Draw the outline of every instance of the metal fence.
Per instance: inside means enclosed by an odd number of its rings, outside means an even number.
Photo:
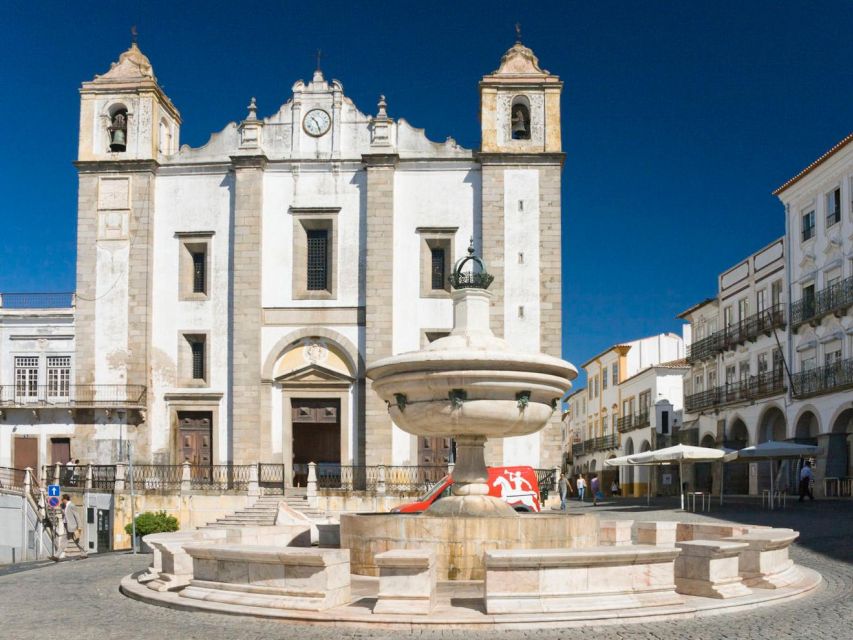
[[[244,492],[248,490],[251,471],[254,465],[227,465],[199,465],[190,467],[191,488],[195,490],[205,490],[225,492],[230,491]]]
[[[834,362],[829,364],[793,374],[793,396],[797,398],[803,398],[848,388],[853,386],[853,358]]]
[[[23,491],[24,486],[25,470],[8,467],[0,467],[0,490],[19,492]]]
[[[138,465],[134,464],[132,468],[132,478],[134,489],[138,491],[180,491],[183,465]],[[128,467],[128,472],[130,475],[130,467]]]
[[[352,465],[318,464],[316,468],[317,484],[318,489],[336,489],[360,491],[376,491],[384,480],[385,491],[389,493],[398,492],[419,492],[424,491],[449,473],[446,466],[362,466]]]
[[[108,408],[119,407],[144,407],[146,400],[146,387],[142,385],[75,385],[59,382],[49,385],[38,385],[20,384],[0,385],[0,406],[11,407],[41,408],[64,407],[104,407]]]
[[[258,468],[258,474],[259,486],[262,493],[267,494],[283,494],[285,490],[285,469],[284,464],[266,463],[259,463]]]
[[[0,294],[0,307],[10,309],[45,308],[70,308],[74,306],[74,294],[70,292],[62,292],[58,293],[4,293]]]

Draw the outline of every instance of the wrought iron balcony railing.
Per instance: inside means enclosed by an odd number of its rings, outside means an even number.
[[[594,450],[601,451],[618,448],[619,444],[619,437],[617,433],[613,433],[600,437],[594,438]]]
[[[773,371],[768,371],[741,381],[731,383],[704,391],[691,394],[685,397],[685,410],[690,413],[720,406],[758,399],[782,393],[786,390],[784,377],[781,368]]]
[[[795,328],[805,323],[818,321],[823,317],[832,313],[841,314],[853,305],[853,276],[849,277],[819,291],[813,297],[803,298],[792,305],[792,324]]]
[[[142,385],[65,385],[60,383],[52,385],[0,385],[0,407],[49,408],[144,408],[146,403],[146,387]]]
[[[797,398],[803,398],[837,391],[853,387],[853,359],[847,359],[793,374],[792,378],[793,396]]]
[[[621,417],[617,419],[617,430],[622,433],[635,429],[645,427],[649,425],[649,412],[645,411],[635,414]]]
[[[752,315],[731,326],[725,328],[697,341],[688,347],[687,354],[687,360],[691,363],[715,356],[719,352],[729,350],[748,341],[752,341],[762,334],[768,334],[776,328],[784,327],[786,323],[784,305],[777,304]]]

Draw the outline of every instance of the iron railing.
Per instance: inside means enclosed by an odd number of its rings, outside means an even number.
[[[755,340],[760,334],[768,334],[776,328],[784,327],[786,323],[784,305],[780,303],[758,312],[734,324],[697,341],[687,348],[687,362],[692,363],[715,356],[719,352],[730,350],[743,343]]]
[[[132,467],[132,478],[135,490],[140,491],[180,491],[183,469],[183,465],[152,465],[146,464],[140,465],[134,464]],[[130,467],[128,467],[128,473],[130,473]]]
[[[224,464],[220,465],[195,465],[190,467],[190,477],[191,489],[195,490],[218,491],[222,492],[229,491],[237,491],[242,492],[248,490],[253,465],[243,465]]]
[[[114,490],[116,475],[116,469],[115,465],[91,465],[91,471],[92,481],[91,488],[111,492]]]
[[[635,429],[649,426],[649,411],[644,411],[642,412],[617,418],[617,431],[623,433]]]
[[[0,385],[0,407],[49,408],[94,408],[133,407],[144,408],[146,403],[146,387],[142,385],[17,385]]]
[[[4,293],[0,294],[0,308],[15,309],[39,309],[70,308],[74,307],[74,293],[68,292],[62,292],[58,293]]]
[[[316,471],[318,489],[336,489],[360,491],[377,491],[383,478],[386,493],[401,492],[423,492],[448,474],[447,466],[378,466],[317,464]]]
[[[595,438],[594,447],[594,451],[603,451],[618,448],[619,446],[619,438],[618,433],[613,433],[607,435]]]
[[[847,359],[793,374],[792,379],[793,388],[792,393],[795,398],[803,398],[832,392],[853,387],[853,359]]]
[[[712,388],[708,390],[691,394],[685,397],[685,410],[691,413],[714,407],[754,400],[784,393],[786,389],[782,369],[770,370],[747,379]]]
[[[816,292],[813,298],[802,298],[792,305],[792,324],[794,328],[806,323],[816,321],[825,316],[832,313],[841,313],[853,306],[853,275],[830,286]]]
[[[26,470],[7,467],[0,467],[0,490],[13,491],[18,493],[23,491],[24,487],[24,481],[26,473]]]
[[[258,478],[260,490],[266,494],[283,494],[285,490],[285,469],[284,464],[270,463],[258,463]]]

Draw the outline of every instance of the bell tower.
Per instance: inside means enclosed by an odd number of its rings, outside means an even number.
[[[149,360],[152,313],[153,236],[155,221],[155,184],[160,159],[178,151],[180,115],[158,84],[148,58],[141,52],[135,40],[106,73],[82,84],[78,158],[75,164],[78,171],[77,268],[75,362],[75,383],[82,388],[129,390],[151,387]],[[118,411],[80,410],[75,417],[79,430],[93,429],[105,420],[124,422],[138,426],[123,432],[135,435],[134,456],[137,460],[151,460],[152,443],[144,424],[150,412],[117,406]],[[120,456],[118,435],[122,430],[117,428],[112,455]]]
[[[562,152],[560,102],[563,84],[558,77],[541,68],[532,50],[521,43],[520,32],[516,43],[504,54],[496,71],[484,76],[480,82],[481,149],[478,155],[482,168],[482,253],[495,278],[492,288],[496,296],[491,308],[491,324],[493,331],[517,348],[562,357],[561,293],[561,173],[564,156]],[[491,443],[487,448],[487,464],[527,464],[539,468],[550,468],[561,464],[559,407],[548,424],[540,433]]]

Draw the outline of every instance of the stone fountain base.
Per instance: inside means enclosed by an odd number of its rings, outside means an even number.
[[[485,576],[484,555],[486,551],[510,549],[540,549],[555,548],[574,549],[596,547],[599,543],[599,529],[598,516],[591,514],[525,514],[515,517],[434,517],[426,514],[342,514],[340,523],[341,547],[350,549],[351,572],[358,575],[379,576],[375,555],[394,549],[431,549],[436,553],[437,574],[438,580],[482,580]]]

